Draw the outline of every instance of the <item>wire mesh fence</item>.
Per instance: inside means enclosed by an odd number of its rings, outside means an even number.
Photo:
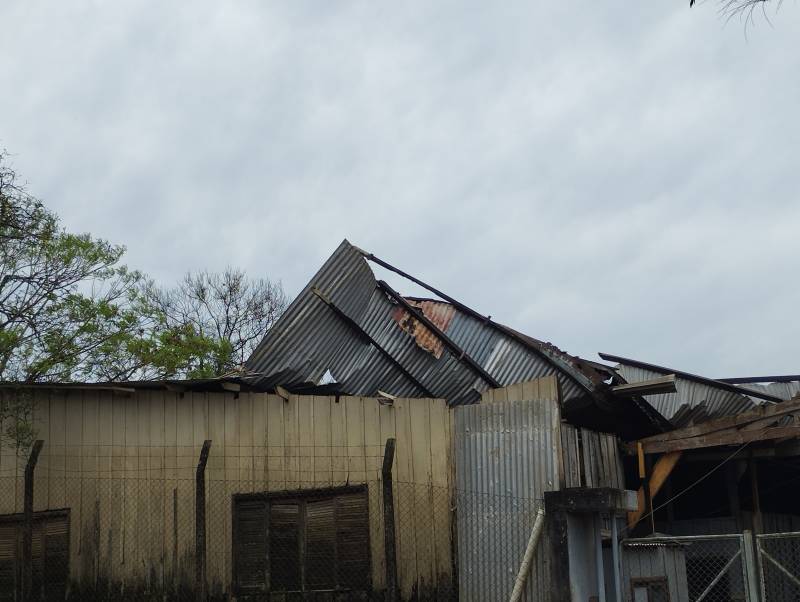
[[[800,600],[800,533],[765,534],[756,536],[761,574],[762,596],[763,602],[784,602]]]
[[[750,600],[747,580],[745,544],[743,535],[726,535],[669,537],[651,537],[626,541],[624,559],[628,579],[631,584],[631,599],[638,600],[637,595],[646,600],[655,599],[686,600],[690,602],[725,602]]]
[[[197,471],[197,451],[167,465],[163,459],[148,461],[144,455],[105,458],[67,455],[62,461],[46,457],[26,487],[24,464],[0,466],[0,601],[39,600],[309,600],[508,600],[542,500],[497,491],[491,493],[454,489],[452,483],[414,482],[399,478],[389,485],[380,476],[379,454],[371,465],[362,456],[363,478],[350,482],[346,455],[298,461],[291,471],[269,470],[270,457],[265,458],[263,472],[236,462],[210,463],[206,471]],[[644,574],[646,557],[660,540],[646,537],[650,552],[638,550],[622,556],[628,571],[625,600],[630,598],[633,585],[654,600],[668,591],[671,599],[695,602],[749,600],[746,542],[742,535],[667,537],[658,575]],[[762,601],[800,600],[800,533],[758,536]],[[548,600],[549,575],[547,542],[543,540],[528,574],[525,600]],[[26,519],[25,508],[29,493],[32,512]],[[630,572],[635,563],[641,574]],[[239,478],[259,473],[259,478]]]
[[[96,472],[90,476],[42,470],[33,480],[32,546],[29,561],[25,557],[24,476],[0,476],[0,600],[277,600],[458,600],[461,587],[464,599],[506,599],[510,593],[540,501],[504,495],[456,491],[447,485],[394,481],[391,487],[392,512],[387,515],[386,488],[379,477],[359,483],[296,479],[289,483],[273,483],[258,479],[206,478],[199,498],[196,478],[172,478],[166,471]],[[205,511],[198,515],[199,502]]]

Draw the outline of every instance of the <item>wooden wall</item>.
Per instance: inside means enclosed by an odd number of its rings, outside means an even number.
[[[206,474],[207,504],[208,577],[213,592],[227,592],[231,581],[231,500],[234,493],[322,488],[365,483],[369,486],[373,584],[379,590],[384,582],[382,506],[379,481],[384,443],[389,436],[397,439],[394,473],[399,575],[404,596],[451,577],[451,533],[449,505],[451,492],[450,421],[444,400],[400,399],[387,406],[372,398],[292,396],[287,401],[277,395],[240,393],[178,393],[140,390],[134,393],[85,390],[34,389],[35,428],[45,443],[36,472],[34,510],[70,508],[70,573],[75,588],[119,587],[157,590],[190,587],[194,580],[194,476],[201,447],[205,439],[213,441]],[[5,444],[0,449],[0,514],[22,512],[25,455]]]

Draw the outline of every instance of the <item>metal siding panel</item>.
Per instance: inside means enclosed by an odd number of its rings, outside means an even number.
[[[545,491],[557,488],[558,478],[555,457],[558,417],[557,401],[530,400],[465,406],[455,409],[456,495],[459,513],[458,532],[460,593],[466,600],[508,599],[538,509]],[[540,542],[526,589],[526,600],[546,600],[548,592],[546,562],[548,545],[546,534]]]

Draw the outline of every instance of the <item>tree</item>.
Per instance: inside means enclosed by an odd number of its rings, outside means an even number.
[[[0,381],[113,381],[143,379],[188,378],[218,376],[240,364],[286,305],[282,287],[263,279],[250,281],[242,271],[230,269],[220,275],[204,272],[186,277],[176,288],[160,289],[150,280],[120,263],[125,248],[88,235],[67,233],[60,225],[58,218],[37,199],[28,194],[9,165],[4,154],[0,154]]]
[[[766,12],[768,4],[774,4],[779,8],[782,0],[773,3],[773,0],[720,0],[720,14],[726,16],[728,20],[738,16],[746,25],[753,24],[756,16],[756,11],[760,10],[765,18],[769,20]],[[690,8],[698,1],[696,0],[690,0]]]
[[[229,267],[220,274],[203,271],[196,273],[187,273],[181,282],[174,288],[160,288],[151,283],[148,289],[148,301],[165,317],[167,325],[171,327],[189,326],[200,335],[221,342],[213,355],[198,366],[198,373],[205,376],[238,373],[243,369],[243,364],[287,305],[285,294],[280,283],[274,283],[266,279],[249,280],[242,270]]]
[[[161,288],[140,273],[120,264],[125,248],[87,234],[72,234],[62,229],[57,216],[27,192],[8,163],[6,154],[0,151],[0,381],[12,382],[101,381],[211,377],[237,370],[287,304],[281,285],[262,279],[250,281],[242,270],[229,269],[220,275],[207,272],[187,275],[175,288]],[[0,390],[0,435],[11,440],[19,450],[28,447],[34,438],[32,398],[23,387]]]

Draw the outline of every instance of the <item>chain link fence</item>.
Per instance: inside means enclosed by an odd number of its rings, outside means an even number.
[[[170,478],[168,471],[140,469],[121,474],[43,470],[33,480],[33,511],[29,524],[25,517],[25,478],[19,475],[0,477],[0,600],[211,600],[328,601],[353,600],[458,600],[460,587],[473,594],[462,599],[505,600],[512,589],[540,500],[453,490],[449,486],[394,481],[389,492],[380,477],[358,484],[296,480],[281,487],[264,481],[207,477],[198,498],[197,478]],[[26,561],[24,541],[27,524],[31,525],[31,557]],[[532,566],[531,583],[540,577],[541,566]]]
[[[654,537],[626,540],[623,558],[626,579],[629,583],[631,600],[645,599],[684,600],[691,602],[725,602],[750,600],[746,562],[749,557],[743,535],[728,535],[668,537]]]
[[[763,602],[787,602],[800,600],[800,531],[791,533],[769,534],[760,535],[756,537],[761,575],[761,590]]]

